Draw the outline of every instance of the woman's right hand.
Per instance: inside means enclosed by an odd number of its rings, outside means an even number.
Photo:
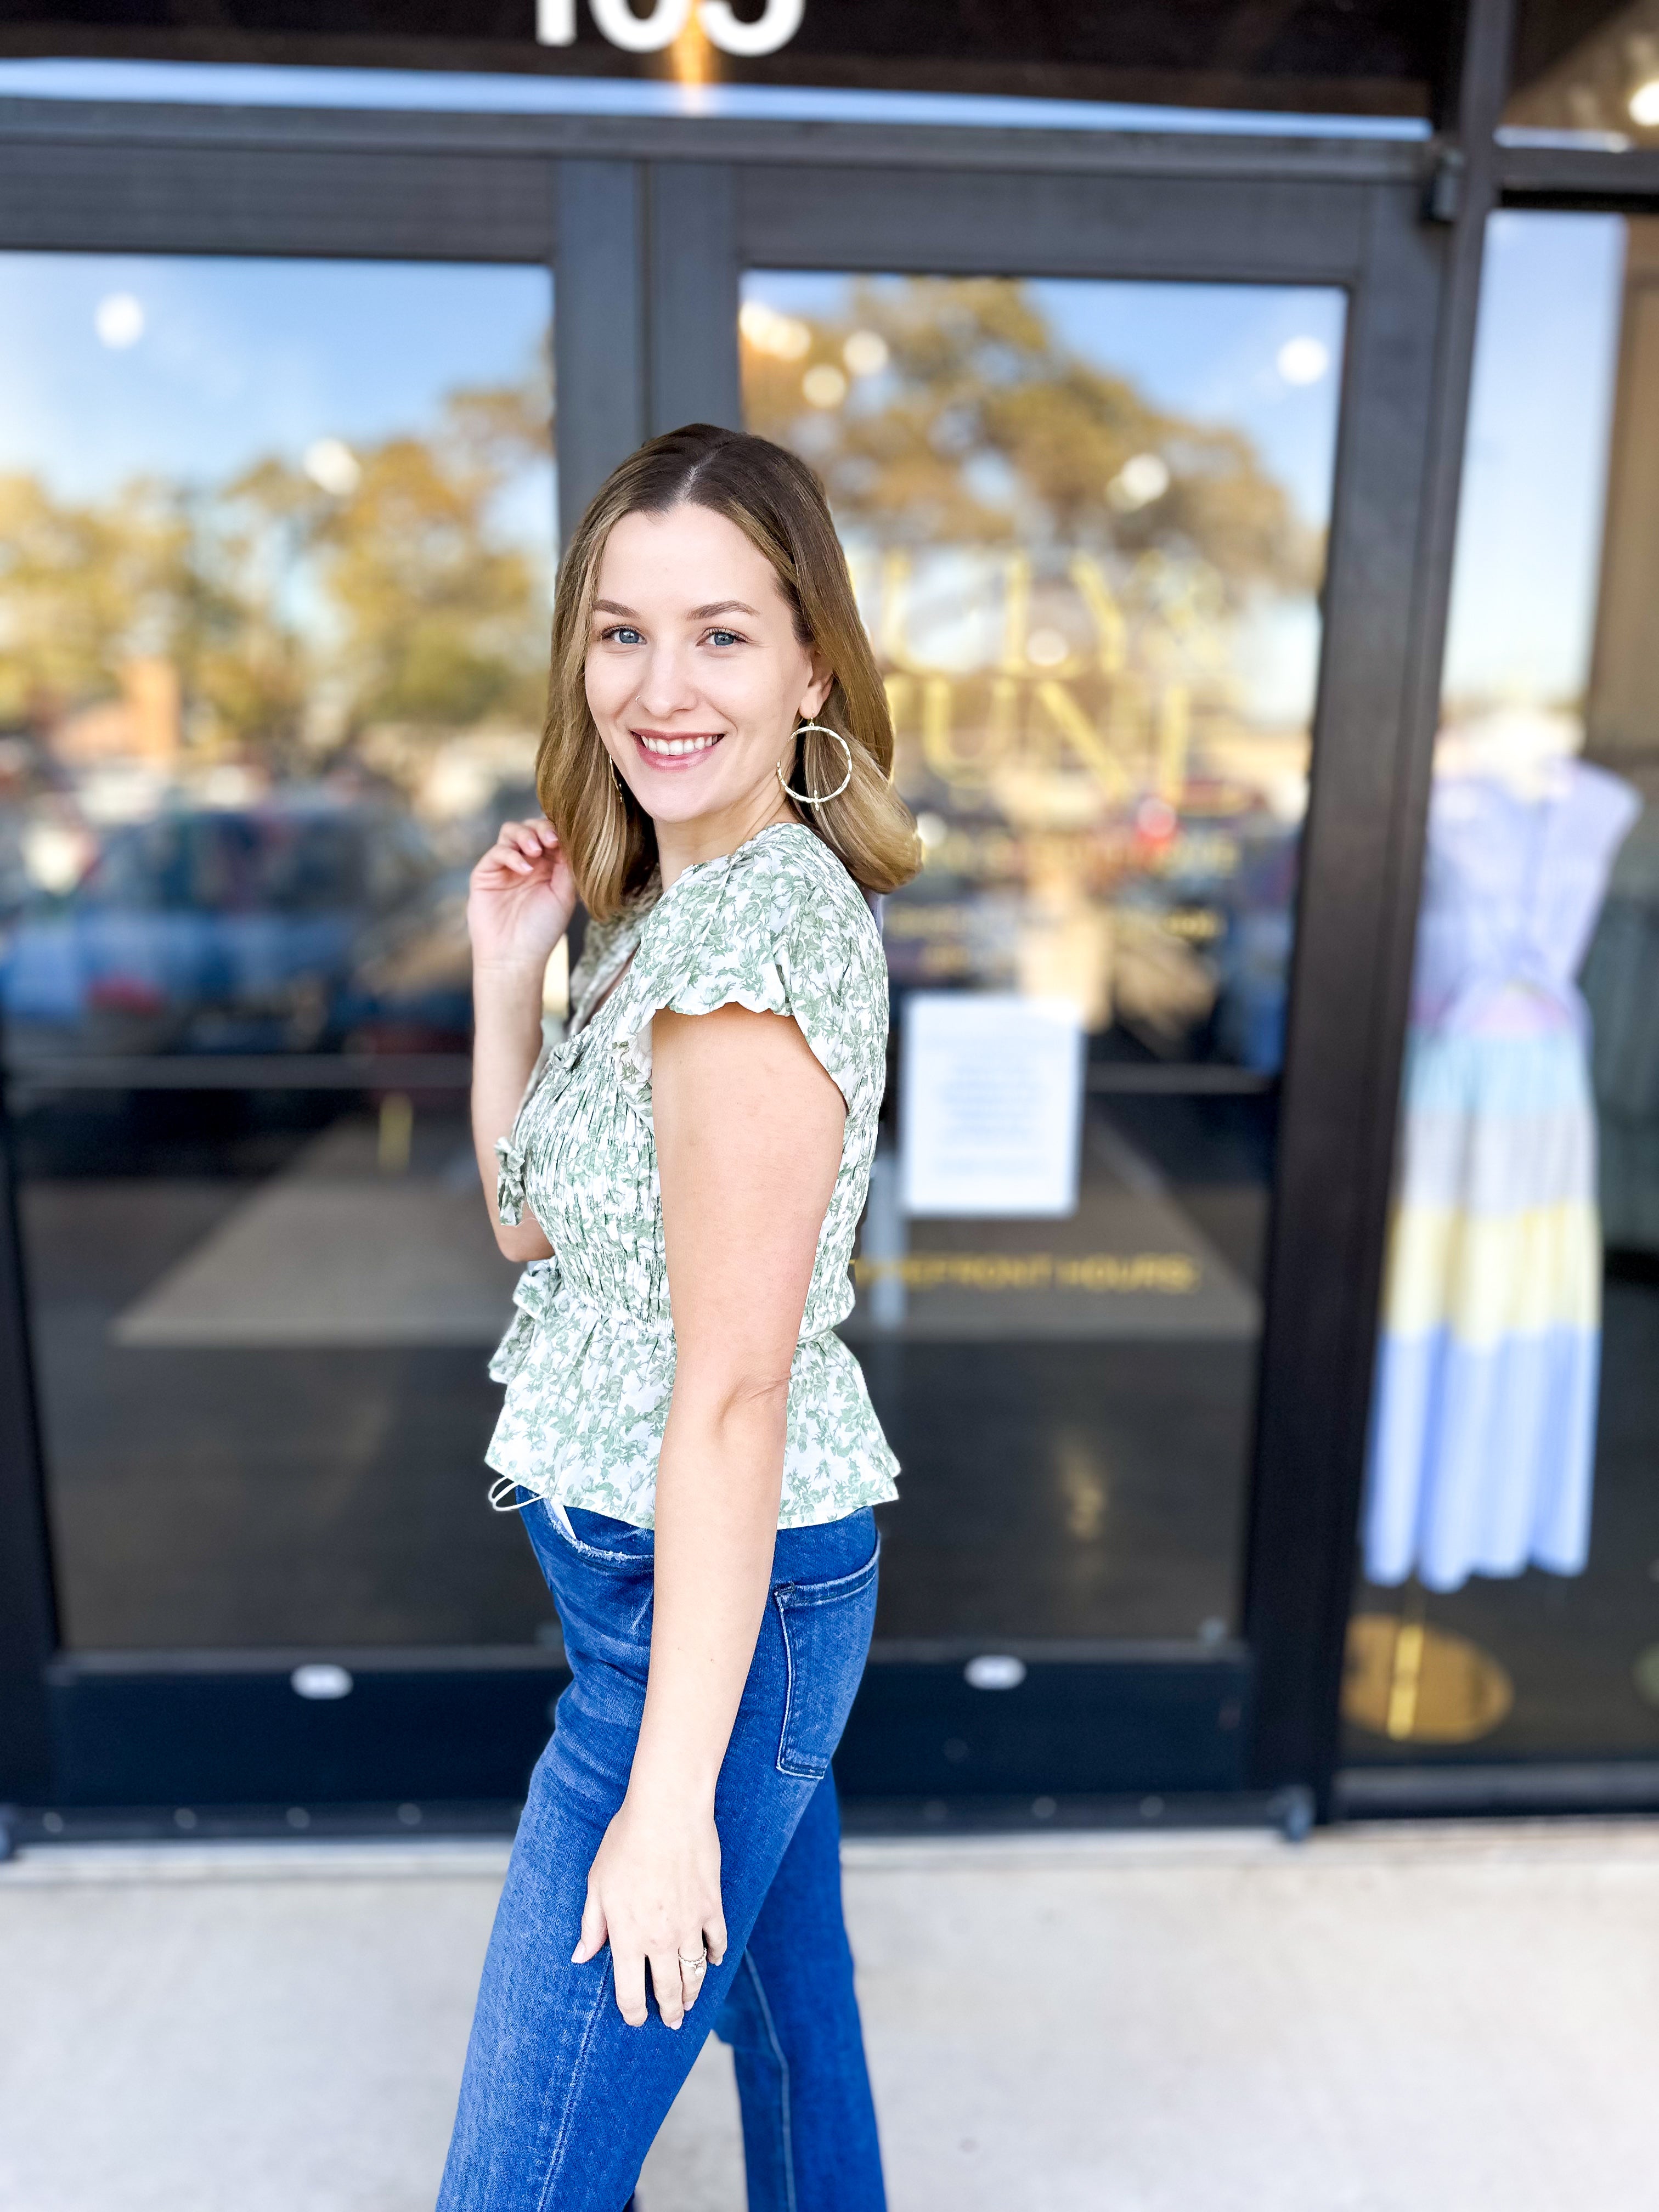
[[[570,865],[549,821],[540,818],[503,823],[496,841],[471,872],[466,913],[475,969],[534,968],[539,973],[568,927],[577,899]]]

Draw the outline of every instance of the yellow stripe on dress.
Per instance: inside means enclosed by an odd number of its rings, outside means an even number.
[[[1595,1330],[1601,1319],[1601,1252],[1597,1209],[1585,1201],[1570,1201],[1498,1217],[1472,1216],[1458,1209],[1407,1206],[1398,1210],[1392,1228],[1384,1292],[1383,1327],[1401,1337],[1425,1336],[1443,1327],[1462,1344],[1488,1349],[1509,1334],[1534,1335],[1560,1328]]]

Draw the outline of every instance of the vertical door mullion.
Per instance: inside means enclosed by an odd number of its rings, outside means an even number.
[[[1253,1778],[1262,1785],[1308,1780],[1327,1809],[1340,1741],[1340,1692],[1365,1463],[1378,1303],[1486,222],[1495,196],[1495,134],[1507,88],[1514,0],[1472,0],[1461,60],[1454,222],[1431,223],[1418,195],[1375,187],[1370,250],[1358,306],[1328,582],[1326,651],[1300,904],[1247,1565],[1245,1624],[1259,1670]]]
[[[1392,1040],[1382,1036],[1416,865],[1404,757],[1425,741],[1408,670],[1431,589],[1419,568],[1444,234],[1424,227],[1410,189],[1375,187],[1369,252],[1352,309],[1338,475],[1324,599],[1325,626],[1309,815],[1302,860],[1246,1560],[1245,1630],[1258,1669],[1253,1764],[1262,1786],[1307,1783],[1323,1798],[1334,1752],[1333,1686],[1340,1659],[1364,1461],[1376,1291],[1394,1121]]]
[[[606,476],[647,434],[647,325],[644,258],[646,173],[641,164],[618,159],[562,161],[558,183],[558,247],[555,303],[556,406],[561,542],[567,544],[585,508]]]
[[[738,328],[740,289],[736,176],[728,165],[678,162],[654,164],[650,171],[647,204],[648,401],[650,434],[656,435],[691,422],[705,422],[735,429],[743,427]]]
[[[52,1779],[46,1669],[57,1645],[57,1631],[38,1420],[34,1394],[9,1124],[0,1104],[0,1800],[50,1795]]]

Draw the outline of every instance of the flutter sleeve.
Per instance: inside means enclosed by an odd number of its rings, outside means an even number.
[[[817,848],[735,856],[677,887],[654,910],[641,937],[613,1037],[623,1087],[641,1109],[649,1111],[653,1019],[660,1010],[699,1016],[730,1004],[794,1018],[812,1052],[840,1088],[850,1112],[858,1111],[884,1078],[888,1008],[885,964],[874,921],[856,888],[833,855]]]

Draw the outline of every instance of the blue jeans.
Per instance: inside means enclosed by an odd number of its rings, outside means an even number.
[[[877,2135],[841,1901],[838,1814],[829,1767],[862,1673],[877,1602],[877,1544],[872,1513],[778,1534],[769,1605],[715,1795],[729,1948],[678,2033],[666,2028],[652,1998],[645,2026],[629,2028],[614,2002],[610,1954],[573,1966],[590,1864],[626,1790],[644,1704],[653,1608],[653,1535],[605,1516],[570,1509],[574,1540],[539,1501],[526,1507],[523,1520],[559,1610],[573,1680],[557,1703],[554,1735],[533,1772],[484,1966],[438,2212],[623,2212],[644,2157],[711,2027],[735,2051],[750,2212],[882,2212],[884,2202]]]

